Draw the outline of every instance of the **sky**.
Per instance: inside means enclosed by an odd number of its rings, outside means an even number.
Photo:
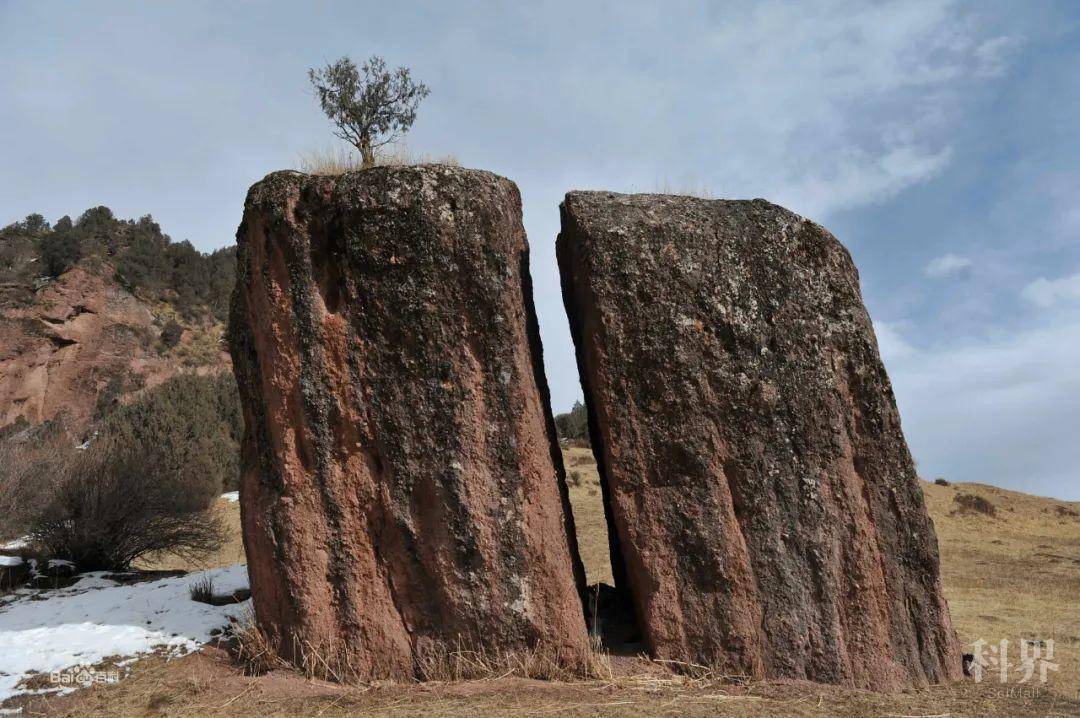
[[[346,54],[358,60],[378,53],[392,65],[405,64],[432,89],[407,140],[412,152],[455,156],[464,166],[488,169],[515,180],[521,191],[548,376],[556,411],[567,410],[581,394],[553,255],[560,199],[567,190],[684,191],[724,198],[766,198],[822,223],[852,251],[899,404],[905,432],[923,477],[978,482],[1080,501],[1080,5],[1070,0],[862,2],[639,2],[273,3],[266,2],[80,3],[0,1],[0,226],[38,211],[51,220],[104,203],[124,218],[151,214],[172,237],[207,251],[233,242],[247,187],[272,170],[296,167],[300,154],[336,146],[309,86],[305,71]]]

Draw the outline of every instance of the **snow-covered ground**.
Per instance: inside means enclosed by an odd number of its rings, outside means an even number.
[[[239,502],[239,491],[233,491],[231,492],[227,492],[222,494],[220,498],[225,500],[229,502]]]
[[[30,537],[26,536],[0,545],[0,550],[9,551],[17,551],[28,547],[30,543]]]
[[[133,657],[155,651],[163,651],[170,655],[182,655],[198,649],[212,638],[211,631],[226,626],[231,619],[243,619],[250,611],[250,601],[218,607],[193,601],[189,593],[191,585],[211,577],[214,595],[230,594],[249,585],[245,565],[234,566],[148,582],[124,585],[105,577],[103,573],[82,574],[78,581],[68,588],[52,590],[19,589],[0,598],[0,702],[29,690],[15,687],[24,679],[36,673],[48,674],[66,669],[97,664],[109,657]],[[56,690],[45,681],[45,690]]]

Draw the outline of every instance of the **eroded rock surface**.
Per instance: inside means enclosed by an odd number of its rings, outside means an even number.
[[[326,660],[343,676],[362,678],[421,675],[423,662],[449,647],[515,650],[534,646],[573,663],[588,647],[579,594],[583,573],[577,556],[541,361],[518,190],[512,182],[486,172],[429,165],[365,170],[336,177],[314,177],[292,172],[273,173],[250,189],[239,234],[238,280],[232,307],[230,342],[247,424],[241,485],[242,518],[255,610],[259,624],[286,656],[302,664]]]
[[[844,247],[822,227],[763,200],[733,201],[576,191],[566,196],[557,248],[565,301],[575,342],[611,527],[613,568],[619,589],[630,592],[647,645],[656,657],[718,666],[724,671],[758,677],[791,677],[886,690],[960,677],[961,659],[939,580],[937,544],[860,290],[856,269]]]
[[[150,310],[139,299],[101,276],[109,271],[92,272],[76,267],[21,301],[5,301],[0,312],[0,428],[24,419],[31,424],[58,418],[77,435],[115,398],[146,387],[152,387],[180,370],[179,364],[162,357],[154,350],[160,331]]]

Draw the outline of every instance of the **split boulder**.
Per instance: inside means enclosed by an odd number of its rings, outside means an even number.
[[[857,271],[845,248],[823,227],[764,200],[736,201],[575,191],[565,196],[557,254],[609,519],[613,568],[618,589],[631,597],[646,645],[657,658],[701,664],[756,678],[793,678],[887,690],[959,678],[962,660],[940,584],[937,542],[860,290]]]
[[[333,666],[333,675],[358,679],[423,675],[427,663],[458,648],[496,651],[541,650],[572,664],[588,649],[580,596],[582,578],[541,361],[518,188],[492,173],[438,165],[375,168],[331,178],[279,171],[250,188],[238,237],[238,279],[232,306],[230,343],[246,420],[240,502],[256,621],[282,655],[298,664]]]

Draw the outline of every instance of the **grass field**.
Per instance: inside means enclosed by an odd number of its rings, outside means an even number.
[[[140,661],[119,685],[94,687],[63,698],[40,699],[26,707],[26,715],[170,716],[174,715],[365,716],[646,716],[1080,716],[1080,504],[1040,498],[977,484],[923,485],[941,546],[943,582],[957,630],[965,644],[980,639],[995,648],[1008,639],[1010,668],[1007,683],[999,683],[997,673],[982,679],[889,695],[795,682],[774,682],[737,686],[705,676],[674,675],[642,658],[619,662],[611,679],[562,683],[509,678],[453,683],[341,686],[310,680],[284,670],[256,678],[244,677],[226,654],[216,649],[170,662],[154,659]],[[569,449],[564,453],[580,547],[590,582],[611,581],[605,525],[596,468],[589,449]],[[1056,667],[1043,685],[1036,676],[1021,685],[1020,641],[1052,641]],[[234,564],[243,553],[239,545],[238,504],[221,504],[234,528],[231,542],[205,566]],[[979,495],[990,503],[993,516],[959,506],[955,496]]]

